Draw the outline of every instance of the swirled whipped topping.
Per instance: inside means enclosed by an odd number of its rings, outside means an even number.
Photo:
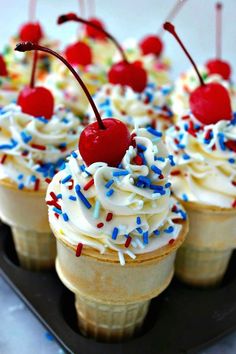
[[[134,91],[129,87],[124,87],[119,85],[107,84],[103,85],[94,95],[93,97],[99,110],[103,118],[115,117],[123,122],[132,130],[137,127],[143,127],[151,125],[158,130],[164,131],[172,124],[173,114],[170,108],[170,99],[171,87],[167,86],[157,87],[155,84],[149,83],[145,90],[141,94]],[[93,111],[89,107],[88,116],[91,122],[95,119]]]
[[[166,135],[166,142],[169,149],[174,156],[176,164],[171,173],[171,178],[174,194],[181,200],[228,208],[236,207],[236,119],[234,118],[230,121],[222,120],[215,124],[207,125],[203,125],[196,120],[192,115],[186,115],[179,120],[176,125],[167,130]]]
[[[170,73],[171,67],[170,60],[166,57],[162,55],[158,57],[152,54],[143,55],[139,47],[137,40],[132,38],[128,38],[123,42],[123,46],[128,59],[132,62],[136,61],[140,61],[143,63],[143,67],[147,70],[148,76],[150,81],[156,83],[160,85],[170,84],[171,80],[170,77]],[[116,62],[118,58],[115,55]]]
[[[22,113],[21,107],[15,104],[4,107],[0,111],[0,178],[9,180],[17,185],[19,189],[45,190],[47,185],[56,172],[64,166],[64,158],[69,155],[71,151],[75,149],[77,145],[79,136],[82,128],[77,117],[72,114],[61,107],[57,107],[51,119],[47,120],[42,117],[34,117],[30,115]]]
[[[69,70],[63,65],[60,62],[56,61],[52,65],[52,72],[43,79],[41,83],[46,87],[52,91],[56,100],[57,104],[62,104],[66,107],[70,109],[73,113],[83,118],[87,110],[89,105],[88,100],[86,96],[76,80]],[[95,65],[91,65],[81,70],[75,68],[78,72],[82,79],[85,83],[90,93],[93,94],[100,86],[106,82],[106,75],[105,71],[101,68]]]
[[[189,105],[189,97],[191,92],[199,86],[199,80],[194,69],[192,68],[184,73],[182,73],[175,83],[173,92],[172,93],[172,106],[174,113],[180,116],[188,109]],[[201,75],[205,83],[217,82],[223,85],[228,91],[230,95],[231,99],[232,108],[236,108],[236,93],[234,85],[229,81],[224,80],[220,75],[216,74],[209,74],[206,67],[200,66],[198,68]]]
[[[48,188],[46,199],[49,209],[49,221],[53,230],[57,235],[77,248],[77,256],[83,246],[91,247],[103,254],[108,250],[117,252],[121,264],[125,264],[125,256],[135,259],[137,254],[149,252],[174,242],[179,235],[182,225],[174,223],[175,219],[186,220],[186,215],[179,203],[171,197],[170,184],[168,179],[171,166],[173,162],[173,157],[169,155],[164,145],[161,141],[161,133],[151,128],[142,128],[135,131],[134,146],[130,146],[118,168],[109,167],[106,163],[94,163],[87,167],[83,161],[78,151],[74,151],[67,160],[65,168],[55,175]]]

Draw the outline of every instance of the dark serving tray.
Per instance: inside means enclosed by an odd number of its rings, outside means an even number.
[[[21,269],[18,264],[9,228],[3,224],[0,228],[0,262],[1,272],[4,277],[26,304],[55,337],[66,351],[77,354],[164,354],[195,353],[204,346],[208,345],[236,328],[236,252],[232,257],[228,271],[221,286],[216,289],[200,290],[188,287],[175,280],[171,284],[158,298],[153,300],[143,329],[140,335],[123,343],[107,344],[83,337],[76,328],[76,316],[74,308],[74,296],[62,285],[54,271],[36,273]]]

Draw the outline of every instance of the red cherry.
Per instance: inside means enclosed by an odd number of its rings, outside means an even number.
[[[232,112],[230,98],[228,92],[222,85],[217,83],[213,83],[205,84],[201,76],[195,63],[175,31],[175,27],[170,23],[166,22],[163,27],[166,30],[172,34],[180,45],[192,64],[195,70],[200,82],[200,86],[193,91],[190,95],[190,107],[192,112],[197,119],[204,124],[209,124],[216,123],[221,120],[232,120]]]
[[[127,59],[123,49],[117,40],[109,33],[104,29],[89,21],[83,19],[74,14],[75,13],[70,13],[66,15],[61,15],[58,19],[58,25],[66,22],[71,21],[79,22],[91,27],[97,31],[99,31],[111,40],[117,48],[121,54],[123,60],[113,65],[109,71],[108,76],[109,82],[115,84],[119,84],[123,86],[127,86],[131,87],[134,91],[138,92],[142,92],[145,88],[147,84],[147,74],[140,64],[140,62],[129,63]]]
[[[30,41],[36,43],[38,43],[43,37],[43,32],[40,24],[38,23],[32,23],[30,22],[23,25],[20,30],[19,35],[21,41]]]
[[[101,40],[105,40],[107,38],[106,35],[102,32],[96,29],[90,25],[85,25],[85,34],[89,37],[95,39]],[[90,23],[95,25],[101,28],[101,29],[105,29],[105,26],[102,21],[97,18],[91,18],[87,20],[90,22]]]
[[[207,62],[206,65],[207,68],[209,73],[212,74],[218,74],[225,80],[229,80],[231,75],[231,66],[226,62],[219,59],[215,59]]]
[[[190,96],[190,107],[192,112],[197,119],[204,124],[212,124],[216,123],[221,120],[232,120],[232,112],[229,94],[225,88],[221,85],[217,83],[210,83],[199,87],[192,92]]]
[[[86,86],[78,74],[68,61],[67,61],[57,53],[52,50],[30,42],[18,44],[15,49],[22,52],[34,50],[45,52],[53,55],[63,62],[72,73],[84,91],[92,107],[97,120],[97,121],[87,126],[81,134],[79,145],[81,155],[87,165],[98,161],[107,163],[111,166],[117,166],[121,161],[125,153],[131,142],[131,137],[127,127],[124,123],[114,118],[110,118],[102,120],[97,108]]]
[[[36,117],[44,117],[49,120],[52,116],[54,109],[54,99],[52,93],[47,89],[43,87],[37,87],[33,88],[29,87],[25,87],[20,93],[17,102],[17,104],[21,106],[22,112],[29,114]]]
[[[86,66],[91,64],[92,62],[92,53],[90,48],[86,43],[79,41],[77,43],[69,45],[66,49],[65,52],[66,59],[73,65],[78,66],[76,65]]]
[[[0,76],[3,77],[7,76],[8,74],[6,63],[2,55],[0,55]]]
[[[161,39],[157,36],[153,35],[148,35],[150,36],[147,36],[141,41],[139,45],[143,55],[154,54],[152,55],[160,56],[163,50],[163,43]]]
[[[115,84],[119,84],[123,86],[127,86],[131,87],[134,91],[138,92],[142,92],[145,88],[147,84],[147,74],[145,70],[141,67],[139,63],[135,62],[134,63],[130,63],[126,61],[120,61],[112,66],[108,73],[108,78],[110,83]]]
[[[124,156],[126,151],[131,143],[130,134],[125,124],[119,120],[112,118],[102,119],[106,129],[100,129],[97,121],[91,124],[90,124],[85,128],[81,134],[79,142],[79,147],[80,153],[87,166],[95,162],[106,162],[109,166],[116,167],[118,166]]]

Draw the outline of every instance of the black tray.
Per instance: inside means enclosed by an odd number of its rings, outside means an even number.
[[[232,257],[228,271],[221,286],[217,289],[201,290],[190,288],[174,280],[166,291],[156,299],[153,300],[142,332],[139,336],[123,343],[107,344],[83,337],[76,328],[76,316],[74,308],[74,296],[60,282],[55,272],[40,272],[36,273],[21,269],[18,264],[9,228],[4,225],[0,227],[0,262],[1,272],[4,277],[26,304],[55,337],[66,351],[77,354],[164,354],[195,353],[204,346],[208,345],[236,328],[236,253]]]

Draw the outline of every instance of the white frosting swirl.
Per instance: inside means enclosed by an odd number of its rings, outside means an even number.
[[[192,116],[185,116],[166,132],[166,141],[169,149],[174,156],[177,166],[173,169],[171,179],[173,186],[173,191],[178,198],[187,201],[198,202],[203,204],[229,208],[236,207],[236,122],[235,117],[231,122],[222,120],[215,124],[207,125],[202,125]]]
[[[63,238],[75,247],[78,243],[94,248],[102,253],[106,252],[107,248],[118,252],[120,261],[124,264],[124,253],[134,259],[136,254],[149,252],[165,245],[177,238],[182,225],[174,224],[173,219],[186,219],[186,214],[170,195],[170,184],[168,178],[171,158],[156,131],[144,129],[136,130],[137,135],[135,139],[137,147],[130,146],[125,155],[119,168],[112,168],[103,163],[95,163],[86,168],[78,151],[74,152],[66,162],[65,169],[56,174],[48,188],[46,200],[49,205],[49,220],[53,229]],[[52,200],[52,195],[56,196],[56,205]],[[138,164],[137,157],[144,162]],[[130,246],[126,244],[131,240]]]
[[[144,127],[148,125],[154,125],[157,130],[164,131],[172,124],[173,114],[169,107],[170,105],[170,100],[171,86],[166,86],[158,87],[150,82],[142,93],[138,93],[134,91],[129,87],[123,87],[119,85],[108,84],[104,85],[95,93],[93,97],[99,110],[103,118],[114,117],[122,121],[132,130],[136,127]],[[91,122],[95,119],[93,111],[89,108],[88,115]]]
[[[76,148],[79,136],[82,128],[78,119],[71,113],[67,111],[62,107],[57,107],[53,116],[48,120],[41,117],[37,118],[27,114],[22,113],[21,107],[14,104],[12,104],[0,110],[0,156],[1,162],[0,166],[1,178],[7,178],[16,183],[19,188],[35,189],[35,182],[37,178],[40,181],[37,189],[46,189],[45,178],[51,179],[56,172],[63,166],[63,160],[70,152]]]

